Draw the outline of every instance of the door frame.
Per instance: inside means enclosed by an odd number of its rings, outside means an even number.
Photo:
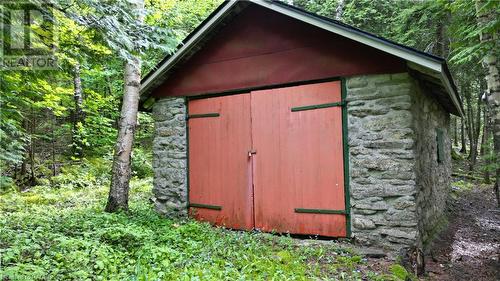
[[[189,101],[191,100],[202,99],[225,96],[248,93],[249,95],[251,91],[270,89],[280,88],[311,84],[316,84],[324,82],[340,81],[341,85],[341,100],[342,122],[343,165],[344,169],[344,192],[346,224],[346,237],[350,239],[352,235],[351,226],[350,184],[349,161],[348,125],[347,100],[347,94],[346,79],[343,77],[332,77],[330,78],[300,81],[289,83],[275,84],[257,87],[252,87],[217,93],[202,94],[195,96],[185,96],[186,140],[187,148],[186,153],[187,161],[186,166],[187,182],[187,204],[186,208],[189,210],[190,203],[189,198],[190,181],[189,180],[189,115]]]

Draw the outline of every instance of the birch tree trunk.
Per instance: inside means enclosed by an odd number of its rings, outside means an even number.
[[[489,130],[488,125],[489,119],[487,111],[488,108],[485,106],[483,109],[483,121],[482,136],[481,140],[480,153],[479,155],[482,157],[488,154],[487,150],[488,150],[487,144],[489,139]]]
[[[483,175],[484,181],[487,185],[491,183],[489,167],[491,165],[490,152],[489,134],[490,130],[490,124],[488,114],[488,108],[484,106],[484,117],[483,132],[483,136],[481,148],[481,157],[482,155],[485,162],[485,167]]]
[[[111,184],[107,204],[105,210],[107,212],[116,212],[121,210],[128,211],[129,186],[129,182],[131,175],[131,157],[135,131],[136,127],[139,101],[141,72],[141,61],[137,55],[125,63],[124,72],[124,89],[119,126],[117,141],[115,146],[114,153]],[[136,0],[135,4],[137,9],[143,9],[144,5],[144,0]],[[143,17],[139,15],[138,22],[143,21]]]
[[[493,137],[494,141],[494,152],[496,164],[495,181],[494,187],[497,199],[498,206],[500,207],[500,164],[497,163],[500,161],[500,76],[497,64],[498,59],[495,54],[495,48],[498,48],[498,34],[481,33],[480,36],[481,43],[494,46],[487,53],[483,59],[483,63],[487,71],[486,73],[487,91],[485,97],[485,99],[489,108],[489,115],[491,119]],[[480,28],[486,25],[498,15],[496,11],[492,10],[486,13],[484,11],[480,11],[484,3],[482,0],[475,0],[478,25]]]

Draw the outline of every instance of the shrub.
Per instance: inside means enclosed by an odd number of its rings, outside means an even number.
[[[49,187],[58,188],[97,188],[108,183],[110,179],[111,163],[109,160],[102,158],[92,158],[90,159],[84,159],[79,163],[77,163],[63,167],[60,174],[50,179]],[[46,181],[44,185],[48,185]]]
[[[147,152],[141,148],[134,148],[132,155],[132,164],[131,162],[133,176],[135,176],[139,178],[145,178],[153,176],[152,161],[152,152],[149,151]]]

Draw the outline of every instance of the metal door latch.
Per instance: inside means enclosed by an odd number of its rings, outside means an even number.
[[[248,153],[248,157],[253,157],[251,156],[257,153],[257,152],[258,151],[251,149],[253,150],[249,150]]]

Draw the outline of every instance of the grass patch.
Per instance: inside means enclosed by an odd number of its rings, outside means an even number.
[[[470,192],[474,187],[474,184],[467,181],[461,180],[456,181],[452,182],[451,187],[451,191],[450,195],[453,199],[457,199],[460,195],[466,192]]]
[[[0,280],[204,280],[304,280],[315,279],[360,280],[363,275],[356,271],[356,265],[364,262],[362,258],[333,243],[321,246],[298,246],[290,237],[256,233],[232,231],[189,220],[183,221],[165,219],[156,214],[148,201],[150,195],[151,179],[133,181],[131,190],[130,213],[110,214],[103,212],[107,191],[106,187],[73,189],[61,188],[37,187],[26,193],[10,192],[0,197]]]

